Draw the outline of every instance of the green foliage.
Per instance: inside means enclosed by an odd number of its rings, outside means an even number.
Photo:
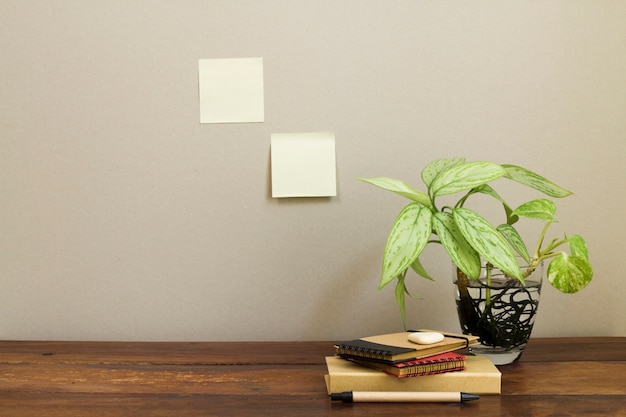
[[[476,249],[474,249],[464,236],[459,227],[452,214],[444,212],[437,212],[434,216],[434,232],[440,239],[441,243],[454,263],[468,276],[476,278],[480,272],[480,255]]]
[[[476,212],[462,208],[455,208],[453,211],[453,218],[461,230],[463,235],[470,245],[485,259],[491,264],[495,265],[507,274],[520,280],[523,280],[521,272],[513,251],[508,245],[506,240],[499,231],[486,220]],[[477,280],[478,275],[469,277]]]
[[[406,324],[405,297],[408,292],[405,281],[409,267],[420,276],[432,280],[420,261],[419,257],[429,243],[441,245],[457,267],[471,279],[478,279],[481,267],[481,259],[488,264],[500,269],[521,282],[543,261],[549,260],[547,275],[550,284],[564,293],[574,293],[585,287],[592,280],[593,273],[584,239],[580,235],[565,236],[545,244],[545,239],[549,226],[555,221],[556,205],[552,200],[541,198],[523,203],[513,210],[489,183],[499,179],[510,180],[554,198],[564,198],[572,193],[534,172],[518,166],[481,161],[477,162],[466,162],[464,158],[448,158],[431,161],[420,173],[427,192],[420,191],[401,180],[383,177],[358,179],[410,199],[411,203],[404,207],[394,222],[384,251],[382,273],[379,289],[397,279],[396,299]],[[501,224],[493,225],[477,212],[464,207],[467,200],[475,194],[487,195],[502,204],[505,219]],[[546,222],[532,253],[515,227],[521,217]],[[439,208],[437,198],[459,193],[459,198],[454,206],[445,205]],[[521,269],[516,255],[522,258],[528,266],[526,270]],[[567,245],[569,253],[559,249]]]
[[[400,213],[397,217],[390,232],[386,246],[383,262],[383,275],[386,279],[382,280],[380,284],[380,289],[409,268],[426,246],[429,237],[431,233],[431,211],[417,203],[409,203]]]

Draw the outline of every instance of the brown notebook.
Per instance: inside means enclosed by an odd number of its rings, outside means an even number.
[[[353,358],[378,362],[389,363],[396,363],[402,361],[418,359],[467,347],[478,343],[478,337],[476,336],[451,333],[443,333],[445,337],[441,342],[427,345],[422,345],[414,343],[408,340],[408,336],[412,331],[407,332],[393,333],[366,337],[336,344],[335,347],[337,355],[346,358]],[[433,331],[431,330],[416,330],[419,331]]]

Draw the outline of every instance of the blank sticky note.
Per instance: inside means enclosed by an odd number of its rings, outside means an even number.
[[[199,59],[199,85],[200,123],[225,123],[264,122],[263,58],[235,58],[233,59]]]
[[[313,197],[336,196],[336,173],[335,150],[335,138],[333,133],[296,133],[292,134],[271,134],[271,161],[272,197],[276,198],[287,197]]]

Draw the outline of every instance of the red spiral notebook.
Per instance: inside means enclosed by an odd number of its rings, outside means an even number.
[[[375,369],[400,378],[413,377],[438,374],[448,372],[462,371],[465,370],[465,365],[466,357],[456,352],[448,352],[419,359],[406,361],[388,364],[389,363],[375,362],[351,358],[348,359],[355,363]]]

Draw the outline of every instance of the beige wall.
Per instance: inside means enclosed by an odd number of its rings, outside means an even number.
[[[566,296],[546,286],[535,336],[626,335],[624,262],[626,151],[626,1],[294,1],[127,1],[46,1],[0,0],[0,339],[209,340],[337,340],[402,328],[390,288],[377,292],[381,255],[390,223],[406,201],[354,180],[358,176],[396,176],[419,186],[419,170],[434,157],[455,156],[519,164],[536,170],[576,193],[559,205],[560,229],[583,234],[589,243],[596,276],[585,292]],[[271,133],[330,131],[336,134],[338,196],[333,198],[272,200],[269,161]],[[198,103],[198,58],[260,57],[264,58],[265,123],[200,125]],[[410,304],[409,326],[458,330],[449,279],[450,265],[436,250],[427,261],[438,282],[414,281],[411,288],[425,299]],[[512,187],[500,190],[517,204],[525,197]]]

